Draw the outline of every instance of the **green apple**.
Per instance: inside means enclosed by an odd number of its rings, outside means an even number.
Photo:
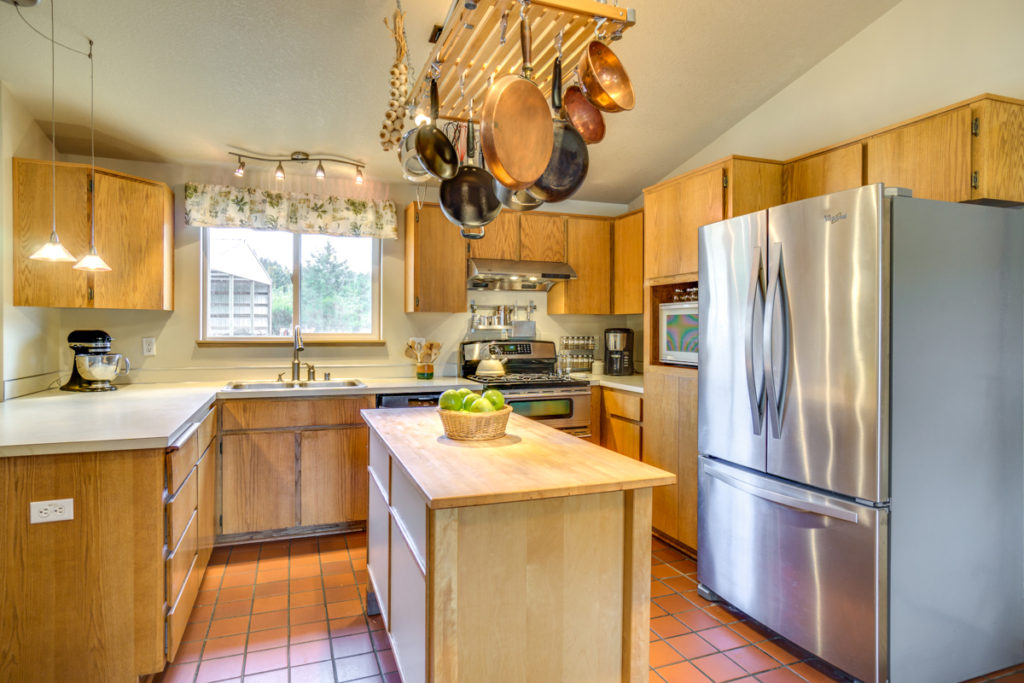
[[[493,406],[495,410],[499,410],[505,406],[505,400],[502,394],[496,389],[491,389],[487,389],[483,394],[483,398],[487,399]]]
[[[475,413],[494,412],[495,408],[491,402],[491,401],[483,397],[478,397],[468,406],[468,411]]]
[[[472,393],[472,389],[467,387],[463,387],[456,390],[460,397],[464,398],[468,395]]]
[[[464,411],[468,411],[474,402],[482,396],[471,392],[464,396],[461,409]]]
[[[461,409],[463,400],[463,396],[456,390],[447,390],[441,394],[438,405],[440,409],[457,411]]]

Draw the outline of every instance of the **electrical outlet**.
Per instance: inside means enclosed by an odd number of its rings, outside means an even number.
[[[46,501],[30,502],[30,523],[34,524],[70,520],[74,518],[73,498]]]
[[[142,344],[143,356],[155,356],[157,352],[156,351],[156,341],[154,337],[144,337],[142,340]]]

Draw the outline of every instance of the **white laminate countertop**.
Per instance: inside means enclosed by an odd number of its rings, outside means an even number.
[[[158,448],[168,447],[197,419],[205,415],[212,403],[218,399],[282,398],[405,393],[424,391],[435,392],[461,387],[479,388],[480,384],[456,377],[440,377],[429,380],[410,378],[367,378],[363,387],[319,389],[279,389],[260,391],[226,391],[224,381],[118,385],[118,391],[89,393],[63,392],[56,389],[0,402],[0,457]],[[593,384],[642,393],[642,376],[616,377],[602,375],[590,377]]]

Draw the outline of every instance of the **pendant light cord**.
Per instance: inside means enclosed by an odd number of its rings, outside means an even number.
[[[14,5],[20,18],[27,26],[39,35],[50,41],[51,38],[31,24],[21,13],[21,7],[18,3]],[[83,56],[90,56],[85,52],[58,41],[55,41],[57,45]]]
[[[95,163],[95,137],[94,114],[94,72],[93,41],[89,38],[89,51],[88,56],[90,64],[90,133],[91,167],[90,187],[91,215],[90,254],[95,253],[95,218],[96,210],[95,206],[96,188]]]
[[[52,216],[51,239],[57,239],[56,220],[56,197],[57,193],[56,170],[55,95],[55,33],[54,8],[55,0],[51,0],[51,105],[51,146],[52,168]]]

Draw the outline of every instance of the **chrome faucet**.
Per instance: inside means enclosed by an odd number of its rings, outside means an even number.
[[[295,325],[293,332],[293,348],[292,371],[292,380],[297,382],[300,378],[301,363],[299,359],[299,353],[305,349],[302,340],[299,325]]]

